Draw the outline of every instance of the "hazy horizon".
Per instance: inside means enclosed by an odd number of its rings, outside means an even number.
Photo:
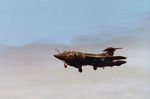
[[[150,43],[145,39],[138,41],[140,39],[126,38],[123,39],[116,39],[101,43],[97,44],[89,44],[81,45],[69,46],[58,44],[52,44],[34,43],[23,46],[14,46],[2,47],[0,53],[0,82],[0,88],[1,86],[0,93],[0,98],[7,99],[11,99],[12,97],[16,99],[41,99],[45,98],[47,99],[51,98],[56,99],[80,99],[84,98],[89,99],[93,98],[96,99],[102,98],[103,99],[127,99],[125,98],[132,99],[148,99],[150,91],[150,71],[149,73],[150,67],[150,61],[149,63],[150,56],[150,52],[149,54],[150,47],[146,45]],[[116,51],[115,55],[120,55],[127,56],[127,63],[119,67],[112,67],[114,68],[106,67],[104,70],[100,68],[95,72],[91,66],[83,67],[83,73],[79,73],[77,69],[72,67],[65,69],[62,62],[54,58],[52,54],[58,53],[53,49],[58,48],[61,52],[65,50],[73,50],[85,52],[96,53],[101,53],[104,48],[109,46],[118,47],[123,47],[124,49]]]
[[[7,0],[0,0],[0,99],[84,99],[150,99],[150,45],[150,5],[150,0],[77,0]],[[91,53],[101,53],[103,49],[108,47],[122,47],[123,49],[115,52],[115,55],[127,56],[127,63],[120,66],[111,67],[107,67],[103,70],[101,67],[96,71],[93,70],[92,66],[83,66],[83,73],[79,73],[77,69],[69,66],[66,70],[62,62],[54,57],[52,56],[57,53],[54,49],[59,49],[61,53],[66,50],[72,50]]]

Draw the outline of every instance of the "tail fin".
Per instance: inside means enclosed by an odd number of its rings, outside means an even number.
[[[118,49],[123,49],[121,48],[117,48],[109,47],[104,50],[102,51],[107,53],[105,53],[106,55],[107,56],[113,56],[114,55],[114,51],[116,51]]]

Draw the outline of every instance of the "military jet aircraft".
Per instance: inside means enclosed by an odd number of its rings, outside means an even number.
[[[119,66],[126,63],[126,62],[127,61],[123,60],[127,58],[123,56],[114,56],[114,51],[116,51],[118,49],[123,49],[121,48],[116,48],[110,47],[106,48],[104,51],[103,49],[103,53],[97,54],[88,53],[84,53],[76,51],[65,51],[62,53],[60,53],[56,48],[55,50],[60,54],[56,54],[53,56],[64,62],[64,66],[66,69],[68,64],[69,65],[73,67],[78,68],[79,72],[82,72],[82,66],[86,66],[89,65],[93,66],[93,69],[96,70],[97,70],[98,67],[100,67],[104,69],[104,67],[109,66],[107,67]]]

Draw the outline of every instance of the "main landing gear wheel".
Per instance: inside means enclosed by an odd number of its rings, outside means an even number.
[[[97,70],[97,67],[95,66],[92,67],[94,68],[92,69]]]
[[[82,68],[78,68],[78,70],[81,74],[82,71]]]
[[[65,68],[67,68],[67,65],[64,65]]]
[[[67,64],[65,63],[64,62],[64,67],[67,68]]]

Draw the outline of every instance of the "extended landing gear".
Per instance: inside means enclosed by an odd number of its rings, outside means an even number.
[[[65,63],[64,62],[64,67],[67,68],[67,64]]]
[[[78,70],[81,74],[82,70],[82,67],[78,68]]]
[[[94,68],[92,69],[97,70],[97,67],[95,66],[92,67]]]

